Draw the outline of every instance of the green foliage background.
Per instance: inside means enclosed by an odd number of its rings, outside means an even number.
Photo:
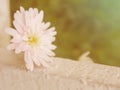
[[[57,48],[55,52],[56,52],[57,56],[66,58],[77,59],[83,53],[87,51],[90,51],[91,53],[90,57],[96,62],[105,64],[112,65],[120,66],[120,17],[120,0],[11,0],[11,17],[13,20],[13,15],[16,10],[21,6],[22,6],[27,9],[30,7],[34,7],[39,9],[40,10],[44,10],[45,16],[45,21],[50,21],[52,24],[52,26],[55,26],[58,33],[56,37],[57,37],[55,44],[56,44],[58,48]]]

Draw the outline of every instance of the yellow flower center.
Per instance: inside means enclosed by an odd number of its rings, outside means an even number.
[[[29,35],[28,33],[27,39],[27,43],[32,46],[35,45],[37,45],[39,40],[37,35]]]

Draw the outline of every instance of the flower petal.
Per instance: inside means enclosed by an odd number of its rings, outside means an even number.
[[[23,52],[21,51],[26,51],[28,49],[26,44],[23,42],[24,43],[20,43],[15,50],[16,55],[17,54]]]
[[[41,55],[38,55],[38,59],[42,66],[46,67],[50,67],[46,61],[45,63],[45,60],[41,57],[39,56]]]
[[[33,63],[31,56],[30,51],[26,51],[24,55],[24,58],[26,66],[28,70],[33,71],[34,66]]]
[[[20,8],[21,13],[24,13],[25,11],[23,7],[21,5]]]
[[[21,34],[23,33],[23,30],[21,26],[20,27],[20,23],[19,25],[14,19],[13,24],[18,32]]]
[[[11,50],[15,49],[17,45],[15,44],[10,44],[7,46],[7,50]]]
[[[48,23],[43,23],[42,27],[41,25],[41,30],[45,30],[50,26],[50,22],[46,22]]]
[[[11,28],[7,28],[6,27],[5,32],[12,36],[14,36],[18,33],[17,32],[15,29]]]
[[[38,58],[37,57],[38,53],[37,50],[35,50],[31,52],[32,54],[32,59],[34,63],[38,66],[40,66],[41,63],[40,63]]]

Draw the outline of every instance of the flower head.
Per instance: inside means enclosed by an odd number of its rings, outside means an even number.
[[[24,8],[22,7],[19,8],[21,9],[14,14],[14,19],[13,24],[15,28],[7,28],[6,31],[8,34],[12,36],[11,42],[8,46],[7,49],[11,50],[15,50],[15,53],[19,53],[24,52],[24,58],[26,66],[27,69],[31,71],[33,70],[34,66],[34,64],[39,65],[37,66],[41,65],[45,67],[49,66],[48,65],[48,61],[51,61],[51,57],[55,56],[54,52],[52,51],[57,47],[51,43],[55,40],[55,38],[56,32],[54,27],[48,28],[50,25],[50,23],[48,21],[47,23],[43,22],[43,11],[38,12],[38,9],[36,8],[29,8],[29,10],[24,10]]]

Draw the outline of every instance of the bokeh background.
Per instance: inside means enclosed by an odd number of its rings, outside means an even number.
[[[44,21],[49,21],[53,24],[50,26],[55,26],[58,33],[57,36],[55,44],[57,45],[57,49],[55,50],[56,54],[56,56],[66,58],[70,58],[74,60],[78,60],[78,57],[83,53],[87,51],[90,51],[91,53],[90,57],[96,62],[98,63],[110,65],[120,66],[120,0],[10,0],[11,10],[11,20],[13,20],[13,15],[16,10],[21,6],[23,6],[26,10],[30,7],[37,8],[40,10],[44,10],[45,17]]]

